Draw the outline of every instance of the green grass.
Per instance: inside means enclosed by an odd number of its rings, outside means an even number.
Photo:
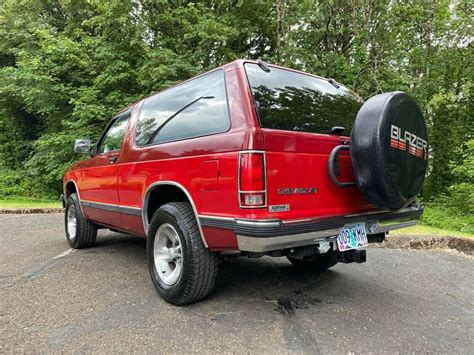
[[[423,225],[417,225],[412,227],[401,229],[390,232],[390,234],[395,235],[425,235],[448,236],[461,237],[474,238],[474,234],[463,232],[444,229]]]
[[[61,202],[57,201],[37,199],[19,198],[13,198],[11,199],[0,199],[0,208],[61,208]]]

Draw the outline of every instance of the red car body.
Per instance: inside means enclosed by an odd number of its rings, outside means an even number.
[[[95,155],[72,166],[64,175],[64,193],[66,197],[76,191],[80,200],[84,217],[99,225],[146,238],[148,225],[154,212],[161,204],[175,200],[191,202],[204,244],[213,251],[229,252],[234,251],[263,252],[314,243],[316,237],[333,236],[346,222],[354,220],[367,222],[368,231],[373,234],[403,226],[398,221],[405,218],[416,219],[422,213],[420,208],[391,212],[378,210],[367,201],[356,186],[342,188],[335,185],[328,175],[328,156],[337,145],[348,144],[348,136],[261,128],[244,66],[248,61],[239,60],[220,67],[225,75],[225,87],[230,118],[230,129],[221,133],[149,146],[138,147],[135,142],[138,119],[143,100],[126,108],[131,112],[121,150]],[[242,206],[245,197],[240,188],[240,169],[244,166],[251,173],[259,170],[259,161],[264,163],[260,194],[256,198],[263,203],[260,207]],[[353,181],[349,154],[341,151],[339,159],[339,177],[341,181]],[[393,227],[381,229],[381,220],[391,221]],[[257,154],[257,158],[253,161],[246,153]],[[284,237],[275,242],[276,237]]]

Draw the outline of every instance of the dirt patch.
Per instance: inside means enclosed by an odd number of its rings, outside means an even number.
[[[61,213],[63,212],[63,208],[0,208],[0,214],[42,214],[57,213]]]
[[[468,255],[474,255],[474,239],[465,238],[448,236],[434,236],[412,235],[396,235],[392,236],[388,235],[382,244],[370,244],[374,247],[381,247],[395,249],[453,249]]]

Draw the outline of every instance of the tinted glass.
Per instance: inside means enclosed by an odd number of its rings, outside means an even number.
[[[101,141],[100,145],[97,152],[99,154],[120,150],[123,140],[128,120],[131,117],[129,112],[122,115],[118,116]]]
[[[141,110],[137,127],[136,144],[140,146],[167,142],[225,132],[230,128],[230,123],[225,88],[224,73],[221,69],[195,79],[146,99]]]
[[[307,75],[272,67],[270,72],[264,72],[258,65],[247,63],[245,67],[256,105],[261,127],[284,130],[320,133],[330,133],[332,127],[341,126],[346,128],[344,134],[349,134],[358,111],[362,104],[361,100],[344,86],[336,88],[326,80]]]

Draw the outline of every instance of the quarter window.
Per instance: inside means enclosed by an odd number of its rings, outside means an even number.
[[[162,143],[226,132],[230,127],[230,122],[226,98],[224,74],[223,70],[218,70],[192,80],[153,96],[144,101],[139,117],[136,136],[136,145],[141,146]]]
[[[97,154],[101,154],[120,150],[123,140],[127,123],[130,117],[130,111],[117,117],[103,137],[97,150]]]

